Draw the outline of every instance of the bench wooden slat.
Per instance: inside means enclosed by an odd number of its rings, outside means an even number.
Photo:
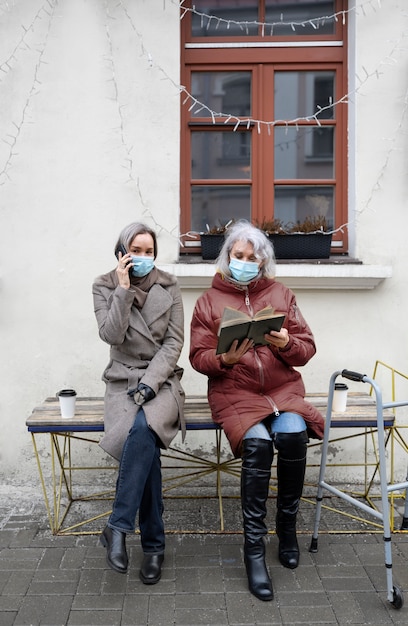
[[[36,407],[26,421],[26,426],[30,432],[52,432],[103,431],[103,397],[78,397],[76,403],[76,409],[74,418],[62,418],[60,413],[59,402],[57,398],[50,397],[46,399],[44,403]],[[375,427],[377,423],[377,408],[374,398],[367,393],[349,392],[346,413],[332,413],[332,427]],[[187,429],[214,429],[218,428],[212,420],[206,396],[187,396],[185,406],[185,414]],[[325,415],[327,407],[327,393],[311,393],[306,396],[307,400],[315,406]],[[383,413],[384,422],[386,427],[392,427],[395,417],[391,409],[385,409]]]

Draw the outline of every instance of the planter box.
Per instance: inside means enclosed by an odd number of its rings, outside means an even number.
[[[316,259],[329,258],[331,248],[332,234],[318,233],[294,233],[292,234],[269,234],[268,237],[274,247],[275,255],[276,259]]]
[[[218,256],[222,246],[224,242],[224,234],[210,234],[205,233],[200,235],[201,243],[201,251],[203,260],[215,260]]]

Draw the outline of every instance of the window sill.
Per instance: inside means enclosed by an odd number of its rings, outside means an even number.
[[[279,280],[292,289],[353,290],[366,290],[375,289],[384,280],[392,277],[392,267],[388,265],[364,265],[359,260],[342,257],[333,257],[327,260],[311,261],[298,261],[278,262],[276,276]],[[210,285],[215,269],[214,263],[202,261],[203,259],[190,257],[187,261],[171,264],[159,264],[160,268],[177,276],[182,289],[207,289]]]

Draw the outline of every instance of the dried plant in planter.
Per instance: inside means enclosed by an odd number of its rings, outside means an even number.
[[[218,224],[220,225],[211,227],[207,224],[207,232],[200,233],[201,245],[201,252],[203,260],[212,260],[216,259],[224,242],[224,235],[228,228],[235,220],[230,220],[224,224],[220,223]]]
[[[276,218],[269,220],[264,219],[258,227],[267,234],[278,234],[305,233],[328,232],[327,219],[323,216],[307,216],[303,222],[291,222],[285,223],[281,220]]]
[[[287,224],[286,229],[286,233],[305,233],[328,232],[327,219],[323,216],[307,216],[303,222],[299,222]]]
[[[302,222],[284,224],[279,220],[275,219],[270,221],[264,220],[260,227],[266,234],[273,244],[276,258],[279,259],[304,259],[329,258],[331,247],[332,233],[328,230],[326,218],[322,216],[308,217]]]
[[[223,234],[228,228],[230,226],[234,223],[235,220],[230,220],[224,224],[223,225],[220,221],[219,225],[217,225],[210,227],[208,224],[206,225],[207,229],[204,233],[205,234],[209,234],[213,235],[218,234]]]
[[[263,231],[267,234],[283,234],[287,232],[284,227],[282,220],[278,219],[274,219],[268,220],[264,218],[260,224],[257,224],[258,228]]]

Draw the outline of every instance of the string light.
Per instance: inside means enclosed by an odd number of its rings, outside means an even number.
[[[390,141],[390,146],[386,154],[382,165],[378,174],[375,182],[372,187],[369,195],[362,208],[356,211],[356,219],[367,210],[369,210],[373,198],[376,192],[381,189],[381,183],[387,171],[392,154],[394,153],[396,144],[398,140],[404,133],[404,128],[408,114],[408,91],[407,89],[404,99],[404,106],[403,106],[399,121],[396,126],[391,140]],[[395,50],[399,49],[398,41],[394,48]]]
[[[130,154],[130,149],[127,148],[125,133],[125,124],[121,112],[123,105],[119,109],[121,120],[120,129],[122,145],[128,154],[129,174],[129,180],[135,185],[142,209],[142,217],[151,221],[155,229],[158,236],[162,233],[166,233],[179,241],[180,245],[182,244],[179,233],[179,228],[177,224],[171,228],[167,228],[157,221],[153,213],[144,200],[139,178],[135,179],[133,175],[133,161]],[[175,84],[174,82],[160,66],[156,64],[150,52],[144,46],[142,35],[137,29],[127,9],[123,4],[122,0],[120,0],[116,6],[121,8],[128,22],[135,34],[139,42],[143,57],[147,58],[148,68],[157,70],[163,75],[165,79],[170,81],[175,88],[180,92],[180,86]],[[111,46],[110,51],[111,56],[110,61],[112,69],[112,74],[114,78],[114,71],[113,52]],[[119,101],[119,91],[115,78],[115,96],[118,103]],[[109,15],[108,7],[107,14]]]
[[[249,22],[223,18],[213,14],[209,14],[196,10],[195,5],[188,7],[184,6],[185,0],[178,2],[179,7],[184,10],[180,18],[182,20],[188,12],[200,17],[202,30],[206,19],[207,23],[206,29],[209,30],[212,21],[217,21],[217,29],[220,24],[225,24],[228,31],[232,25],[238,27],[242,30],[246,29],[248,35],[248,26],[251,25],[261,28],[262,37],[264,37],[266,27],[269,29],[272,37],[274,27],[280,27],[285,26],[291,28],[292,31],[296,32],[296,28],[304,27],[310,25],[314,30],[318,30],[320,23],[323,27],[327,20],[333,20],[338,21],[339,15],[342,19],[343,26],[345,23],[345,19],[347,14],[354,11],[358,15],[358,9],[361,8],[364,16],[366,16],[365,7],[369,6],[376,12],[376,5],[381,9],[381,4],[380,0],[366,0],[358,5],[334,13],[330,15],[326,15],[301,21],[285,21],[282,12],[279,21],[275,22],[262,22],[255,20]]]
[[[0,65],[0,84],[5,75],[11,70],[16,59],[17,52],[21,49],[31,49],[26,40],[27,37],[30,32],[34,32],[35,25],[38,20],[42,19],[44,12],[48,17],[52,17],[47,9],[48,9],[53,13],[55,6],[56,0],[46,0],[42,7],[38,10],[29,27],[22,26],[23,33],[8,57]],[[9,11],[8,3],[6,3],[7,10]],[[0,8],[5,12],[6,10],[1,6]]]
[[[126,105],[121,105],[119,99],[119,90],[116,76],[113,52],[113,45],[109,25],[109,21],[113,19],[113,18],[109,11],[107,0],[105,0],[105,10],[107,18],[105,26],[105,30],[108,43],[109,52],[109,56],[107,59],[111,73],[111,81],[114,91],[114,100],[117,104],[118,115],[119,119],[119,131],[121,144],[126,156],[124,160],[126,164],[126,168],[128,176],[128,180],[125,182],[131,182],[137,184],[133,176],[133,160],[131,154],[132,148],[127,145],[125,134],[125,124],[123,114],[123,109]]]
[[[37,50],[39,54],[37,62],[35,66],[33,80],[23,107],[21,117],[19,122],[11,121],[15,130],[13,134],[9,133],[5,136],[9,139],[2,139],[9,147],[4,165],[0,171],[0,186],[4,185],[10,178],[9,172],[12,167],[12,163],[13,157],[17,155],[16,148],[23,126],[26,122],[28,112],[32,99],[38,92],[37,87],[41,84],[38,78],[41,65],[44,64],[43,57],[48,40],[55,7],[57,0],[52,3],[48,0],[40,9],[35,16],[30,26],[24,31],[34,30],[34,25],[43,12],[48,16],[48,23],[44,40],[41,46]],[[19,43],[15,48],[15,51],[21,47],[21,39]],[[45,9],[46,5],[50,9],[50,13]],[[11,71],[12,66],[7,65]],[[3,62],[0,67],[4,66]]]
[[[177,84],[160,65],[155,62],[153,56],[145,48],[142,37],[123,2],[120,0],[116,6],[121,8],[139,41],[142,56],[146,58],[148,67],[157,71],[174,87],[177,92],[185,95],[183,106],[189,102],[190,111],[195,110],[195,115],[205,109],[215,125],[220,117],[226,118],[223,123],[234,123],[233,131],[237,131],[241,124],[256,125],[258,134],[264,127],[271,135],[271,129],[277,124],[287,126],[294,125],[297,130],[300,122],[313,122],[320,127],[319,114],[341,104],[346,104],[374,77],[378,79],[382,74],[380,67],[398,63],[394,57],[398,51],[406,50],[400,46],[405,35],[398,41],[389,55],[371,73],[363,66],[361,70],[363,76],[355,75],[359,85],[351,92],[343,96],[337,101],[330,101],[326,107],[319,107],[318,112],[311,116],[295,118],[291,120],[263,120],[248,118],[244,120],[228,113],[216,112],[198,100],[182,85]],[[52,20],[58,0],[46,0],[36,14],[28,27],[22,26],[22,34],[11,53],[0,65],[0,84],[13,68],[19,51],[29,49],[28,36],[30,32],[34,32],[37,21],[44,18],[49,20],[44,43],[37,49],[39,53],[32,83],[19,122],[12,122],[14,130],[2,139],[9,147],[4,166],[0,171],[0,186],[10,179],[9,173],[22,127],[26,121],[28,108],[40,85],[38,76],[49,34]],[[135,185],[143,210],[143,216],[151,219],[158,232],[163,231],[180,240],[184,235],[177,234],[178,227],[167,229],[158,223],[150,209],[144,201],[139,179],[134,179],[133,170],[132,148],[127,145],[123,110],[127,105],[119,103],[119,90],[116,80],[112,46],[108,23],[106,31],[110,49],[110,63],[115,94],[115,98],[118,103],[118,112],[120,120],[119,129],[122,144],[126,154],[124,161],[129,175],[128,181]],[[345,24],[347,14],[354,10],[359,15],[359,8],[366,15],[365,7],[370,7],[375,11],[377,6],[381,8],[381,1],[367,0],[360,4],[328,16],[323,16],[302,22],[283,22],[283,17],[278,23],[255,23],[261,28],[262,36],[269,30],[272,34],[274,26],[285,24],[291,27],[304,27],[310,25],[315,29],[325,20],[341,20]],[[357,213],[361,214],[370,204],[375,191],[381,187],[381,181],[385,174],[396,143],[408,115],[408,94],[407,92],[403,111],[392,141],[377,179],[365,204]],[[248,34],[248,29],[254,22],[239,22],[199,13],[193,8],[183,6],[185,1],[179,2],[172,0],[173,4],[177,4],[181,10],[180,20],[189,12],[194,12],[202,19],[209,18],[216,21],[216,30],[223,22],[229,30],[232,25],[238,26]],[[344,224],[332,232],[342,231],[349,224]],[[113,19],[109,12],[106,0],[105,4],[108,17]],[[5,12],[4,3],[0,7],[1,11]]]
[[[241,123],[246,123],[247,125],[256,124],[259,133],[262,127],[266,127],[270,136],[271,130],[276,124],[285,124],[286,128],[293,124],[298,131],[300,122],[315,122],[317,126],[322,126],[317,116],[341,104],[347,104],[352,100],[352,96],[361,91],[362,87],[374,77],[378,79],[381,74],[380,67],[389,63],[397,63],[393,56],[400,48],[399,45],[405,36],[404,34],[389,55],[381,62],[377,68],[370,72],[363,68],[364,75],[362,79],[358,78],[360,84],[356,89],[344,95],[337,102],[330,98],[328,105],[319,108],[318,112],[311,116],[300,117],[289,120],[277,120],[269,121],[254,119],[243,120],[231,114],[214,111],[204,103],[195,98],[184,86],[179,85],[180,92],[185,94],[183,105],[191,101],[190,111],[194,109],[196,114],[205,109],[211,117],[212,123],[216,124],[216,118],[225,117],[224,123],[235,121],[233,132],[237,131]],[[290,22],[289,25],[304,26],[310,24],[316,29],[320,21],[333,19],[337,22],[340,16],[343,26],[346,24],[346,15],[354,11],[358,14],[358,8],[369,6],[376,12],[376,6],[381,9],[381,1],[367,0],[366,1],[330,16],[326,16],[300,22]],[[210,16],[196,11],[194,7],[184,7],[184,0],[178,4],[183,11],[180,19],[183,19],[188,12],[196,12],[202,19],[206,18],[217,19],[217,30],[221,22],[226,23],[229,31],[231,24],[239,25],[239,23],[216,16]],[[281,15],[280,23],[256,23],[261,27],[262,37],[267,26],[272,34],[274,26],[282,25],[284,15]],[[380,173],[380,180],[385,173],[393,148],[391,146]],[[401,120],[397,128],[396,135],[402,127],[408,105],[406,102]],[[350,224],[344,223],[332,233],[341,232]],[[374,187],[366,204],[368,207],[375,189]],[[170,82],[175,85],[174,81],[160,68]],[[178,237],[192,236],[191,231]],[[196,105],[200,108],[195,109]]]
[[[189,110],[199,107],[199,111],[206,110],[214,125],[217,119],[226,117],[235,121],[233,131],[236,132],[241,124],[255,124],[259,133],[262,128],[266,128],[269,135],[272,128],[277,125],[288,124],[298,127],[298,123],[313,123],[321,127],[319,116],[341,104],[348,104],[351,96],[356,94],[367,81],[373,77],[379,77],[380,74],[379,67],[387,62],[396,62],[390,54],[385,61],[380,63],[380,66],[370,73],[363,66],[364,77],[362,78],[356,74],[356,78],[360,84],[356,89],[344,95],[336,101],[331,98],[326,106],[322,107],[318,104],[318,111],[312,115],[294,118],[287,120],[263,120],[252,118],[248,120],[243,120],[237,116],[232,115],[226,112],[212,110],[209,106],[195,98],[184,86],[180,86],[180,91],[186,95],[183,104],[190,100],[192,103]],[[345,10],[340,11],[329,16],[321,16],[312,20],[306,20],[302,22],[283,22],[283,13],[279,22],[270,23],[252,22],[262,27],[262,32],[267,27],[272,27],[284,24],[289,25],[304,26],[311,23],[316,29],[314,22],[326,19],[333,19],[338,20],[339,16],[342,16],[344,26],[346,15],[354,11],[358,14],[358,9],[369,5],[375,12],[376,8],[376,3],[380,9],[381,5],[380,0],[367,0],[360,4]],[[216,19],[226,23],[238,25],[240,22],[232,20],[227,20],[221,17],[199,12],[193,7],[184,7],[184,0],[179,5],[184,11],[181,19],[189,12],[196,14],[201,18]],[[196,116],[198,112],[196,108],[195,112]]]

